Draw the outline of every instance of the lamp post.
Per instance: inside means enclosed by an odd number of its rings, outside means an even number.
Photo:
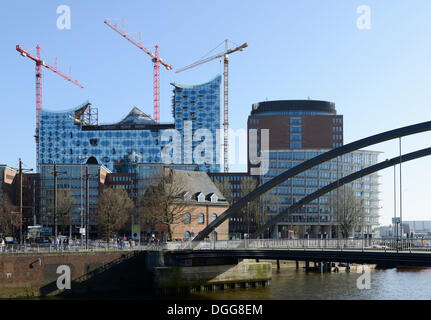
[[[22,161],[20,157],[19,160],[19,167],[18,169],[14,168],[12,169],[18,170],[19,180],[19,207],[20,223],[19,230],[20,241],[20,245],[24,244],[23,243],[23,212],[22,214],[23,208],[23,199],[22,177],[24,172],[30,172],[34,170],[32,169],[23,169],[22,166]]]
[[[82,160],[85,158],[80,156],[78,157],[80,164],[80,217],[81,223],[80,230],[81,240],[81,244],[82,246],[84,234],[82,232],[84,223],[83,222],[84,213],[83,212],[83,174],[82,170],[83,166]]]
[[[59,172],[57,169],[57,166],[55,162],[54,162],[53,166],[53,170],[48,170],[48,173],[53,174],[54,182],[54,209],[54,226],[55,238],[56,240],[58,236],[57,219],[57,183],[58,175],[61,174],[66,174],[67,172],[68,171],[63,171]]]
[[[90,177],[98,177],[98,173],[93,175],[89,174],[89,168],[87,163],[84,177],[85,175],[86,193],[86,201],[85,228],[85,247],[87,250],[88,246],[89,230],[90,226],[90,222],[89,215],[90,217],[89,194],[89,190],[90,186],[89,185],[89,181]]]
[[[403,233],[402,216],[402,172],[401,167],[402,163],[401,158],[402,154],[401,149],[401,136],[399,139],[399,145],[400,163],[400,168],[399,166],[400,174],[400,233],[401,241],[403,238]]]

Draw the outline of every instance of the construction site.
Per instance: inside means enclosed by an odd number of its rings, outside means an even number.
[[[21,55],[34,61],[36,66],[36,119],[35,132],[37,173],[41,164],[63,163],[74,164],[86,163],[91,159],[92,163],[99,163],[112,170],[114,163],[133,153],[137,157],[135,161],[150,163],[161,163],[161,149],[164,145],[160,138],[164,129],[176,129],[183,133],[185,121],[191,121],[193,131],[202,128],[209,129],[215,138],[217,130],[223,128],[223,172],[229,172],[229,136],[229,55],[248,47],[246,43],[231,49],[228,40],[224,41],[225,49],[220,53],[193,63],[175,71],[179,73],[214,60],[223,59],[224,68],[223,77],[218,76],[204,84],[184,85],[173,83],[172,115],[175,123],[160,123],[160,69],[162,65],[168,72],[174,68],[159,57],[159,48],[156,43],[153,53],[142,44],[141,32],[136,40],[126,32],[123,18],[120,26],[107,19],[103,23],[150,57],[153,67],[153,117],[134,107],[128,116],[115,124],[99,125],[98,109],[88,101],[67,111],[45,110],[42,104],[42,74],[43,66],[82,89],[83,85],[72,77],[71,73],[65,74],[57,68],[57,57],[54,66],[47,63],[41,56],[41,47],[36,44],[36,55],[32,55],[17,44],[16,49]],[[206,163],[199,166],[200,170],[208,172],[221,172],[219,150],[221,143],[213,141],[213,157]],[[183,149],[181,164],[191,162],[185,162]],[[221,87],[223,92],[221,97]],[[194,147],[198,144],[194,142]]]

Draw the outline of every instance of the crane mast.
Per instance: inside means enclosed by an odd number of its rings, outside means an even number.
[[[215,55],[211,57],[200,60],[185,67],[177,70],[176,73],[178,73],[192,68],[207,62],[220,58],[224,57],[224,69],[223,76],[224,82],[223,86],[224,92],[223,96],[224,106],[223,111],[224,109],[223,131],[224,129],[224,143],[223,147],[224,151],[224,172],[229,172],[228,155],[228,140],[229,118],[229,61],[229,54],[233,53],[237,51],[241,51],[249,45],[245,43],[233,49],[228,49],[228,40],[225,40],[225,51],[221,53]]]
[[[223,146],[224,156],[224,172],[229,172],[228,157],[228,139],[229,117],[229,92],[228,88],[229,88],[228,82],[229,66],[229,61],[228,54],[224,54],[224,71],[223,75],[224,79],[224,119],[223,123],[224,135],[224,142]],[[225,47],[226,53],[228,50],[228,40],[225,40]]]
[[[158,47],[157,43],[155,46],[155,52],[153,53],[143,46],[139,40],[139,42],[132,38],[125,32],[124,27],[124,22],[122,31],[117,25],[112,23],[107,19],[105,19],[104,23],[121,35],[127,40],[139,48],[150,56],[154,65],[154,89],[153,93],[154,111],[154,119],[158,124],[160,121],[160,63],[168,70],[170,70],[174,67],[164,62],[159,56]]]
[[[26,51],[19,46],[21,45],[16,45],[16,49],[22,56],[27,57],[33,60],[36,64],[35,68],[36,74],[36,128],[35,132],[36,148],[36,162],[37,172],[39,172],[39,113],[42,108],[42,66],[50,70],[59,75],[63,78],[82,88],[84,88],[82,84],[75,80],[71,78],[71,72],[68,76],[57,69],[57,58],[55,66],[51,66],[41,59],[40,48],[39,44],[36,47],[36,57],[33,56]]]

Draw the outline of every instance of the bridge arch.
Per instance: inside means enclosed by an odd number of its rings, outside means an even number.
[[[304,205],[325,194],[344,185],[362,177],[400,163],[431,155],[431,148],[426,148],[414,152],[392,158],[366,168],[346,176],[323,187],[303,198],[289,207],[266,223],[252,234],[250,238],[256,238],[268,228],[279,222],[283,218],[294,212]]]
[[[401,137],[428,131],[431,131],[431,121],[428,121],[388,131],[367,137],[328,151],[313,158],[305,161],[294,167],[285,171],[257,188],[235,203],[233,204],[214,221],[212,222],[197,235],[192,241],[199,241],[204,239],[217,227],[233,214],[241,210],[249,202],[255,199],[264,193],[270,190],[279,184],[292,177],[317,165],[342,155],[365,147]]]

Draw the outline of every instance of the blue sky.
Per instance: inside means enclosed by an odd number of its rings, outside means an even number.
[[[0,163],[17,166],[19,156],[28,167],[35,167],[35,94],[34,63],[18,54],[14,47],[19,44],[26,50],[41,44],[42,57],[52,65],[58,55],[60,69],[67,72],[72,65],[74,77],[86,87],[82,90],[48,70],[43,69],[43,106],[48,109],[60,110],[75,107],[87,99],[99,109],[99,122],[118,122],[134,105],[152,115],[153,85],[153,69],[149,57],[102,23],[107,18],[118,22],[124,16],[127,31],[137,38],[136,32],[141,31],[144,45],[153,50],[155,43],[159,44],[160,56],[176,69],[196,61],[227,38],[233,45],[248,42],[249,48],[230,56],[230,122],[233,129],[244,128],[252,103],[266,100],[287,99],[317,99],[335,102],[338,113],[344,115],[345,143],[379,132],[430,119],[431,52],[429,15],[431,4],[428,0],[360,0],[216,1],[57,1],[26,1],[2,3],[0,24],[2,32],[0,47],[3,62],[0,94],[3,116],[0,128]],[[431,219],[427,201],[431,175],[429,157],[403,165],[403,219]],[[174,71],[161,70],[161,122],[171,122],[171,82],[194,84],[206,82],[222,71],[222,62],[216,60],[176,75]],[[382,223],[389,224],[393,213],[393,168],[382,171]],[[407,152],[427,147],[431,134],[425,133],[403,139],[403,151]],[[356,27],[359,5],[368,5],[371,10],[371,30],[361,30]],[[71,10],[71,30],[57,29],[58,5],[68,5]],[[381,160],[398,155],[398,140],[371,147],[382,152]],[[236,165],[237,171],[246,168]],[[222,51],[222,46],[212,53]]]

